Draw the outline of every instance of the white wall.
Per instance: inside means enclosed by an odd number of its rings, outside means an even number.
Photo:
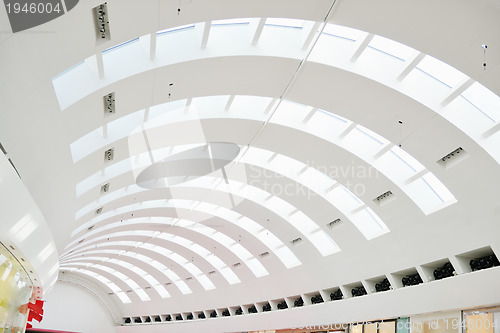
[[[52,291],[47,295],[44,307],[44,315],[41,323],[33,321],[33,327],[37,328],[79,332],[84,333],[116,333],[110,313],[101,301],[91,292],[81,287],[65,282],[58,281]]]

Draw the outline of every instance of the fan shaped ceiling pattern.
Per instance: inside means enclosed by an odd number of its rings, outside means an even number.
[[[232,286],[264,286],[290,275],[324,271],[318,266],[339,263],[339,267],[349,267],[349,258],[357,258],[368,245],[376,249],[366,260],[389,251],[388,241],[402,242],[401,236],[420,225],[437,232],[450,226],[463,209],[464,190],[448,173],[445,155],[453,151],[466,155],[482,155],[488,168],[495,169],[500,161],[500,98],[479,81],[442,61],[428,50],[421,51],[381,35],[334,23],[335,5],[328,4],[323,13],[324,20],[271,17],[241,18],[241,14],[221,20],[209,18],[153,31],[130,31],[127,38],[76,56],[71,67],[50,78],[54,100],[74,131],[65,143],[65,165],[73,180],[68,188],[74,195],[74,204],[66,215],[72,218],[69,238],[60,257],[62,274],[84,280],[115,303],[123,315],[143,315],[141,304],[167,304],[165,299],[175,299],[177,303],[168,303],[169,311],[183,311],[196,304],[195,295],[221,295],[214,303],[228,306]],[[316,282],[313,276],[305,281],[279,287],[280,292],[301,294]],[[93,120],[79,123],[87,109],[93,109]],[[231,75],[231,70],[243,71],[249,66],[248,76]],[[245,84],[245,80],[254,83],[262,80],[262,88]],[[408,260],[417,263],[422,257],[414,253]],[[438,224],[441,216],[449,216],[446,224]],[[254,302],[249,292],[239,297]],[[361,281],[358,269],[350,277]],[[119,16],[110,3],[111,16]],[[419,145],[433,150],[421,152]],[[390,270],[402,266],[398,261]]]

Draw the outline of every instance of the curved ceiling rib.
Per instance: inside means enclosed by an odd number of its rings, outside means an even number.
[[[179,265],[175,270],[193,268],[190,264],[186,264],[187,260],[183,261],[184,258],[188,256],[193,258],[197,258],[197,262],[200,263],[197,257],[201,258],[201,262],[206,261],[211,265],[206,267],[209,272],[214,268],[222,275],[229,284],[234,284],[242,282],[237,276],[229,267],[230,265],[225,262],[214,253],[208,250],[198,243],[195,243],[181,236],[163,233],[163,238],[154,237],[160,234],[160,232],[147,231],[147,232],[134,233],[133,237],[141,239],[131,243],[127,240],[119,241],[107,241],[108,236],[92,239],[90,243],[87,247],[76,249],[65,256],[60,260],[64,263],[66,259],[81,255],[96,251],[96,246],[100,249],[115,245],[120,246],[132,247],[143,255],[153,256],[153,253],[161,258],[166,258],[174,262]],[[177,276],[171,275],[172,266],[168,271],[163,270],[168,273],[169,280],[178,281],[181,279]],[[185,250],[183,251],[175,251],[169,250],[170,247],[169,243],[175,244]],[[118,255],[127,255],[129,249],[118,251]],[[114,238],[122,238],[127,239],[120,234]],[[159,268],[165,266],[160,263]],[[192,271],[202,270],[198,268]],[[185,263],[187,267],[183,267]],[[129,235],[125,232],[124,235]]]
[[[96,261],[99,259],[89,257],[87,262],[83,263],[68,261],[70,262],[65,263],[65,266],[70,267],[83,267],[87,270],[97,273],[101,275],[104,275],[122,285],[126,286],[138,296],[141,301],[150,301],[151,299],[144,289],[140,287],[136,280],[135,281],[136,276],[132,277],[130,276],[135,273],[129,270],[126,274],[112,268],[113,264],[100,265],[92,262],[92,260]]]
[[[83,259],[77,255],[83,251],[85,255],[96,256],[103,256],[102,261],[111,261],[115,260],[109,255],[118,255],[124,260],[133,261],[133,265],[152,267],[160,274],[159,278],[168,279],[172,281],[177,281],[181,280],[178,274],[172,274],[172,271],[179,270],[184,270],[198,281],[205,291],[215,289],[215,285],[202,271],[198,266],[184,257],[177,253],[166,249],[154,244],[145,242],[119,241],[112,241],[114,242],[99,243],[97,251],[95,247],[91,250],[88,248],[75,252],[71,257],[67,257],[62,261],[65,263],[70,260]],[[152,258],[153,255],[158,257],[164,262],[174,262],[178,265],[175,269],[169,268],[160,261]],[[167,291],[165,295],[162,286],[157,290],[161,297],[170,297]],[[148,281],[150,285],[155,286],[152,280]],[[178,287],[181,294],[182,290]],[[86,261],[89,257],[84,258]]]
[[[187,236],[194,237],[191,231],[200,235],[197,238],[199,243],[201,240],[200,236],[208,238],[214,242],[230,251],[244,263],[256,277],[261,277],[269,274],[263,265],[245,247],[235,240],[223,233],[207,226],[190,221],[170,218],[166,217],[166,221],[159,222],[158,227],[165,227],[167,222],[181,228]],[[126,231],[121,232],[107,233],[103,236],[94,238],[87,237],[84,241],[69,249],[74,250],[84,246],[89,241],[94,241],[97,239],[105,239],[122,235],[127,235]],[[122,212],[140,212],[141,208],[148,209],[146,203],[142,203],[138,205],[132,205],[134,208],[122,207]],[[143,232],[150,232],[151,236],[161,238],[168,237],[169,238],[173,235],[160,232],[156,230],[143,229]],[[156,202],[148,208],[155,208],[168,207],[167,205],[163,206]],[[132,231],[128,231],[128,234],[138,234],[142,232],[139,228]],[[114,229],[120,229],[129,224],[123,222],[123,226],[119,225]],[[137,228],[144,227],[140,224]],[[155,224],[155,222],[150,222],[150,224]],[[153,216],[151,212],[149,216]],[[164,203],[166,201],[160,200]]]
[[[168,206],[176,209],[176,211],[182,210],[181,215],[190,211],[199,212],[206,215],[201,217],[202,222],[211,217],[217,217],[226,223],[230,223],[235,226],[244,230],[261,242],[277,255],[277,256],[287,268],[291,268],[301,264],[297,257],[287,248],[284,243],[269,230],[264,227],[253,220],[225,207],[204,202],[193,207],[192,200],[181,200],[175,199],[176,205],[173,205],[171,200]],[[101,233],[106,230],[120,226],[128,226],[128,224],[121,222],[111,222],[106,223],[106,220],[113,218],[107,216],[105,220],[92,220],[80,226],[77,230],[82,231],[74,235],[76,240],[68,244],[69,247],[77,242],[80,236],[87,238],[97,232]],[[129,187],[132,192],[127,191],[125,195],[137,194],[146,190],[137,187],[135,184]],[[87,232],[83,234],[90,222],[93,226],[92,233]]]
[[[279,106],[267,125],[283,126],[292,130],[307,134],[312,137],[319,140],[326,140],[346,150],[364,160],[394,182],[399,187],[414,201],[425,214],[429,214],[456,202],[455,198],[447,188],[433,174],[414,158],[403,150],[379,135],[361,126],[333,114],[320,111],[304,105],[284,101]],[[209,115],[195,111],[191,114],[184,108],[174,111],[167,106],[164,116],[151,119],[146,123],[147,129],[138,133],[136,128],[131,134],[132,125],[128,126],[128,138],[129,146],[142,147],[134,152],[136,156],[116,163],[88,177],[77,184],[77,195],[81,195],[88,191],[109,181],[107,174],[115,176],[132,170],[136,174],[135,168],[141,169],[152,163],[150,157],[154,155],[154,160],[159,160],[175,154],[178,150],[168,151],[172,148],[153,149],[161,143],[177,144],[180,139],[158,133],[167,133],[172,132],[168,127],[191,119],[190,126],[203,128],[201,121],[204,117],[211,119],[218,116],[218,111],[214,111]],[[91,138],[94,143],[101,142],[95,149],[105,146],[106,139]],[[317,166],[338,174],[347,170],[333,170],[328,166]],[[220,110],[220,115],[227,117],[228,112],[214,107],[212,110]],[[246,158],[247,150],[242,155],[244,160],[251,163],[254,159]],[[238,119],[239,114],[232,113],[229,119]],[[77,146],[84,146],[84,142],[89,144],[89,140],[83,139]],[[117,136],[124,140],[127,129]],[[148,145],[139,142],[148,137]],[[180,150],[192,147],[188,145],[184,148],[178,146]]]
[[[495,144],[500,138],[498,123],[500,119],[498,109],[500,98],[480,84],[443,62],[394,41],[358,30],[331,24],[327,24],[309,56],[308,61],[338,68],[367,77],[385,85],[416,100],[442,116],[466,133],[494,158],[500,162],[500,151]],[[183,29],[161,35],[158,39],[154,65],[145,50],[149,50],[149,34],[104,54],[105,81],[100,80],[95,69],[90,71],[86,68],[98,67],[94,56],[88,59],[80,65],[56,77],[53,82],[62,110],[103,86],[141,72],[185,61],[219,56],[258,55],[301,59],[308,53],[300,49],[304,44],[296,41],[306,41],[308,34],[302,30],[314,27],[313,22],[306,22],[303,29],[287,29],[274,25],[267,25],[259,41],[259,49],[252,47],[250,40],[243,46],[241,42],[228,44],[234,45],[235,49],[227,48],[228,43],[234,41],[243,26],[229,24],[210,30],[211,36],[208,45],[222,43],[225,47],[212,48],[207,52],[200,48],[198,42],[199,34],[189,29]],[[182,35],[191,32],[195,40],[194,44],[188,47],[191,52],[185,52],[186,42],[178,44],[181,40],[190,39],[190,35]],[[162,41],[170,40],[164,47],[168,50],[169,56],[162,56]],[[203,29],[203,24],[195,24],[195,29]],[[273,39],[273,43],[266,42],[267,38]],[[178,56],[171,56],[172,52],[178,52]],[[186,59],[185,54],[190,54],[192,58]],[[384,64],[380,66],[373,66],[373,63]],[[247,34],[253,25],[249,24]],[[76,83],[80,89],[73,89]],[[238,41],[245,41],[245,38],[239,38]],[[67,91],[70,86],[73,92]],[[239,30],[234,33],[231,29]]]
[[[105,277],[95,272],[84,269],[80,269],[74,267],[65,269],[69,271],[76,274],[83,274],[91,277],[98,281],[99,283],[103,284],[108,288],[119,298],[121,302],[127,304],[132,302],[125,292],[121,289],[115,284]]]

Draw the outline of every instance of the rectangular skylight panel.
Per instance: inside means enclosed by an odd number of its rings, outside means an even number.
[[[319,228],[319,226],[312,220],[301,211],[298,211],[293,214],[285,217],[292,226],[293,226],[299,231],[303,234],[307,236],[308,235]]]
[[[427,182],[421,177],[407,185],[403,189],[415,202],[423,212],[427,215],[432,213],[444,205],[443,201],[439,196]]]
[[[118,291],[120,292],[115,292],[115,293],[117,296],[122,302],[122,303],[126,304],[131,303],[130,297],[129,299],[128,296],[122,291]]]
[[[264,228],[257,236],[258,239],[262,241],[265,245],[271,249],[274,249],[280,246],[284,245],[282,241],[271,232],[269,230],[265,229]]]
[[[262,264],[261,264],[259,260],[255,258],[254,258],[245,262],[256,277],[262,277],[268,275],[270,275],[269,274]]]
[[[187,294],[191,294],[192,292],[191,290],[184,281],[180,280],[178,281],[174,281],[174,284],[178,287],[182,294],[186,295]]]
[[[109,138],[113,141],[121,139],[126,137],[132,133],[136,129],[141,125],[144,119],[144,110],[139,110],[141,111],[134,112],[128,115],[120,117],[115,120],[108,123],[108,129],[107,134]]]
[[[271,198],[266,201],[266,206],[268,207],[277,214],[284,217],[289,216],[287,215],[296,209],[285,201],[275,196],[272,196]]]
[[[390,141],[385,138],[377,133],[363,126],[359,125],[357,125],[356,128],[356,130],[360,131],[371,139],[379,143],[379,144],[384,145],[390,143]]]
[[[202,274],[201,270],[195,265],[192,263],[190,262],[184,265],[184,266],[190,273],[194,275],[198,275]]]
[[[236,242],[231,238],[220,232],[217,232],[211,237],[215,240],[219,242],[227,247],[229,247]],[[210,228],[208,228],[212,230],[214,229]],[[205,232],[202,233],[206,234]]]
[[[140,289],[135,289],[134,292],[140,297],[141,301],[147,301],[151,300],[147,293],[142,289],[138,288]]]
[[[238,225],[253,235],[256,235],[263,227],[259,224],[252,220],[244,216],[237,220],[237,225]]]
[[[226,25],[245,24],[249,24],[250,20],[250,18],[237,18],[233,19],[228,19],[216,20],[212,21],[212,25]]]
[[[97,147],[101,147],[104,142],[109,142],[109,140],[104,140],[103,129],[104,128],[100,127],[81,137],[70,144],[70,148],[72,156],[73,163],[75,163],[87,156],[97,149]]]
[[[236,284],[241,282],[239,278],[236,275],[231,269],[227,267],[222,267],[224,268],[219,269],[219,271],[224,277],[228,282],[230,284]]]
[[[299,124],[306,118],[313,108],[310,106],[286,100],[282,100],[275,112],[270,120],[271,123],[276,123],[295,127]]]
[[[196,26],[193,24],[186,24],[188,25],[184,25],[166,29],[158,31],[157,30],[157,35],[161,35],[173,32],[178,32],[192,29]]]
[[[306,165],[296,160],[280,154],[279,154],[270,162],[271,168],[277,174],[276,177],[280,177],[280,174],[287,176],[288,174],[293,179],[296,174],[301,171],[301,169]]]
[[[323,32],[327,34],[343,38],[343,39],[352,40],[350,41],[364,40],[368,34],[366,32],[356,29],[334,24],[327,24],[324,29]]]
[[[332,254],[340,250],[336,243],[333,240],[324,230],[321,229],[316,232],[310,235],[309,239],[322,255],[325,256]]]
[[[306,126],[307,132],[312,133],[333,142],[338,139],[339,135],[346,129],[349,124],[341,118],[340,118],[335,115],[325,111],[318,110],[307,123]]]
[[[453,203],[457,201],[453,194],[449,191],[447,187],[433,174],[429,172],[423,176],[424,181],[428,184],[441,199],[444,203],[449,204]]]
[[[406,164],[410,167],[416,172],[418,172],[426,168],[416,159],[404,150],[397,146],[394,146],[391,150],[392,154],[393,153]]]
[[[153,285],[154,289],[157,291],[161,298],[167,298],[171,296],[165,288],[161,285]]]
[[[201,246],[195,243],[192,243],[189,248],[194,252],[195,252],[204,257],[206,257],[211,254],[210,253],[208,250]]]
[[[230,247],[230,250],[239,258],[244,261],[245,261],[252,257],[252,254],[246,249],[241,245],[238,242]]]
[[[370,208],[366,208],[351,216],[351,220],[357,228],[364,236],[368,240],[372,239],[390,231],[381,220]]]
[[[199,119],[203,119],[215,117],[219,117],[223,116],[225,112],[225,108],[227,104],[229,99],[229,95],[219,95],[217,96],[212,96],[198,97],[193,99],[189,108],[190,114],[198,114]]]
[[[309,189],[305,189],[308,191],[311,190],[317,193],[310,193],[308,194],[314,195],[318,193],[323,193],[331,184],[337,182],[331,177],[339,177],[334,167],[325,165],[315,165],[312,162],[310,167],[298,176],[301,181],[301,184],[306,184]]]
[[[427,55],[418,63],[417,68],[421,70],[450,87],[454,87],[465,80],[468,77],[462,73],[451,66],[433,57]]]
[[[285,266],[288,269],[301,265],[300,261],[295,255],[287,246],[284,245],[274,250],[274,252],[276,255],[281,261]]]
[[[103,54],[108,53],[108,52],[116,50],[120,48],[128,46],[134,43],[139,41],[139,38],[135,38],[135,39],[130,40],[116,45],[102,51]]]
[[[302,28],[304,25],[304,20],[285,18],[267,18],[266,21],[266,25],[295,28]]]
[[[359,156],[366,158],[370,158],[378,152],[383,148],[383,143],[369,134],[356,127],[346,135],[342,140],[342,147],[350,151]]]
[[[233,100],[230,106],[229,111],[230,113],[234,113],[242,117],[246,115],[252,119],[261,117],[265,116],[265,112],[268,108],[271,102],[272,102],[272,98],[268,97],[238,95],[237,95],[236,95]]]
[[[259,165],[266,163],[272,156],[273,154],[272,152],[254,147],[250,146],[246,151],[244,155],[241,160],[244,161],[248,161],[256,163]]]
[[[211,290],[215,289],[215,286],[209,278],[204,274],[201,274],[196,277],[205,290]]]
[[[383,52],[391,55],[405,61],[413,57],[418,51],[412,48],[387,38],[375,35],[369,44],[372,47]]]
[[[477,82],[476,82],[461,94],[464,97],[491,119],[492,121],[496,122],[500,121],[500,97],[484,86]]]
[[[170,112],[175,113],[175,111],[184,111],[185,109],[187,100],[185,99],[181,99],[153,106],[150,107],[148,115],[148,121],[149,121],[157,117],[166,115]],[[154,125],[153,121],[151,124]]]
[[[341,210],[343,212],[347,213],[361,206],[362,202],[357,199],[352,195],[351,195],[349,190],[342,185],[338,185],[332,190],[328,193],[328,197],[332,203],[333,202],[337,209]]]

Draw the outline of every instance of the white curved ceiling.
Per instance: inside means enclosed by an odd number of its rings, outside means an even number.
[[[96,43],[91,9],[99,2],[81,3],[66,15],[39,28],[47,34],[27,32],[0,38],[1,87],[0,140],[50,225],[60,254],[61,273],[91,286],[115,305],[121,317],[144,316],[163,313],[184,313],[256,303],[356,283],[449,258],[478,248],[500,249],[499,239],[484,229],[497,231],[498,187],[500,152],[500,51],[493,46],[500,41],[500,24],[493,14],[500,11],[498,3],[486,0],[479,9],[466,1],[410,4],[386,0],[373,4],[368,1],[181,1],[182,11],[177,15],[177,0],[141,1],[108,1],[112,41]],[[138,174],[158,162],[214,142],[233,143],[241,150],[233,162],[211,173],[164,188],[148,189],[137,185]],[[116,113],[107,115],[102,97],[114,92]],[[450,164],[441,158],[460,147],[460,154]],[[486,69],[481,46],[489,42]],[[113,149],[113,160],[105,161],[105,151]]]

